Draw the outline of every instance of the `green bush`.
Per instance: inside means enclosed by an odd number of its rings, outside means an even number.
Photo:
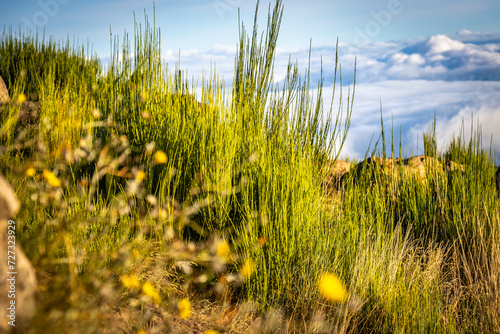
[[[424,180],[405,173],[402,166],[357,169],[344,177],[341,188],[330,194],[322,188],[329,164],[339,156],[349,128],[355,89],[348,91],[347,109],[325,109],[322,99],[322,81],[318,83],[317,99],[312,98],[309,68],[303,77],[291,63],[281,89],[273,81],[274,56],[283,7],[279,0],[269,14],[267,30],[260,36],[255,24],[250,37],[242,24],[233,85],[228,93],[215,73],[202,79],[200,103],[191,96],[195,89],[177,67],[172,74],[161,60],[160,31],[146,19],[143,32],[135,24],[133,53],[126,34],[121,47],[115,38],[110,65],[105,68],[83,48],[37,40],[39,36],[4,34],[0,46],[0,73],[6,80],[12,100],[1,115],[0,170],[14,186],[23,206],[18,216],[20,241],[37,271],[40,293],[31,332],[94,332],[119,328],[126,332],[174,330],[187,323],[189,298],[196,321],[205,321],[204,329],[243,332],[253,323],[257,331],[314,332],[499,332],[499,197],[495,182],[495,168],[475,132],[467,143],[463,132],[442,155],[436,149],[435,132],[424,136],[426,155],[440,162],[426,165]],[[200,319],[204,298],[228,313],[227,303],[240,306],[240,313],[250,314],[240,325]],[[318,292],[318,280],[324,273],[335,273],[347,287],[349,299],[344,303],[327,302]],[[41,105],[39,121],[27,128],[16,126],[18,110],[17,95],[35,93]],[[242,309],[251,302],[257,305],[248,312]]]

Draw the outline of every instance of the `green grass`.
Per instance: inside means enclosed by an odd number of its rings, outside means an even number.
[[[37,271],[40,287],[38,308],[30,331],[91,332],[118,326],[129,332],[167,328],[177,312],[171,305],[186,295],[195,303],[206,298],[216,303],[255,301],[259,315],[267,319],[260,329],[277,326],[288,332],[314,331],[317,326],[346,333],[373,332],[381,333],[436,332],[440,333],[499,332],[499,198],[492,159],[482,147],[480,132],[471,131],[471,140],[466,142],[463,130],[444,153],[437,153],[434,131],[424,136],[426,155],[440,162],[427,165],[425,180],[403,173],[402,166],[392,169],[384,166],[349,172],[335,201],[322,189],[328,160],[339,157],[353,111],[354,85],[337,109],[322,100],[322,81],[318,83],[317,99],[312,98],[309,70],[303,75],[291,63],[282,88],[273,83],[274,55],[282,13],[280,0],[270,12],[267,30],[260,35],[255,25],[250,36],[241,23],[233,86],[228,92],[215,72],[201,79],[201,106],[190,96],[196,88],[176,66],[173,72],[161,60],[160,31],[145,18],[144,27],[135,24],[133,47],[126,34],[121,45],[117,38],[111,43],[112,62],[106,69],[82,47],[4,31],[0,46],[0,74],[7,83],[12,101],[20,94],[36,94],[41,105],[40,121],[30,128],[15,126],[19,106],[14,101],[0,114],[1,128],[0,172],[13,184],[23,207],[16,218],[20,227],[18,238]],[[333,272],[345,282],[351,298],[344,304],[327,303],[318,293],[317,280],[325,272]],[[163,300],[158,305],[139,288],[127,287],[122,278],[132,275],[155,286]],[[51,187],[43,171],[52,171],[63,185]],[[222,238],[230,243],[231,255],[227,258],[219,253]],[[171,313],[161,317],[161,324],[151,315],[156,306]],[[255,269],[247,281],[241,271],[245,262]],[[160,150],[167,155],[166,163],[155,162],[154,153]],[[464,171],[442,168],[451,162],[464,166]],[[236,328],[213,324],[206,326],[222,331]],[[285,320],[274,325],[275,314],[282,314]],[[37,171],[33,177],[25,174],[31,167]],[[335,64],[335,81],[342,78]],[[384,133],[381,152],[386,152]]]

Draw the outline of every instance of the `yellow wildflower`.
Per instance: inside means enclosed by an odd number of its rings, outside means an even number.
[[[25,174],[27,177],[31,177],[35,175],[36,171],[33,167],[28,168],[25,172]]]
[[[213,330],[208,330],[203,333],[205,334],[219,334],[217,331]]]
[[[55,174],[50,171],[46,170],[43,171],[43,176],[49,184],[52,187],[56,188],[61,186],[61,181],[55,175]]]
[[[150,282],[146,282],[142,287],[142,291],[145,295],[150,297],[153,303],[158,304],[161,302],[161,299],[159,294],[154,287]]]
[[[222,258],[226,258],[229,256],[230,252],[229,244],[224,240],[223,240],[219,242],[217,246],[217,256],[221,257]]]
[[[144,329],[140,329],[137,333],[138,334],[147,334],[147,333]]]
[[[166,163],[167,159],[167,157],[165,153],[163,151],[159,150],[154,154],[154,157],[153,157],[156,164],[162,164]]]
[[[20,94],[19,94],[17,98],[17,102],[18,104],[22,104],[26,99],[26,95],[22,93]]]
[[[250,278],[255,268],[254,262],[250,260],[246,260],[240,270],[240,274],[246,279]]]
[[[147,100],[148,96],[147,92],[143,91],[140,93],[141,100],[143,101]]]
[[[142,182],[140,181],[144,180],[145,176],[146,176],[145,172],[141,170],[141,171],[138,172],[136,176],[136,180],[139,182]]]
[[[264,246],[267,242],[267,238],[264,236],[259,236],[258,241],[258,242],[260,246]]]
[[[125,288],[138,289],[141,287],[140,283],[138,279],[135,275],[131,275],[129,276],[125,275],[120,277],[122,284]]]
[[[190,317],[191,313],[191,306],[190,302],[188,298],[185,298],[178,302],[179,312],[179,316],[183,319],[187,319]]]
[[[318,288],[320,293],[322,297],[329,301],[334,302],[341,303],[346,301],[348,297],[348,294],[345,287],[343,283],[336,275],[329,273],[324,273],[318,281]]]

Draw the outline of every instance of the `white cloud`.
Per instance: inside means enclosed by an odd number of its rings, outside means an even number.
[[[387,42],[376,42],[356,44],[343,43],[339,44],[339,56],[342,67],[344,83],[352,83],[354,63],[355,57],[357,61],[357,82],[375,82],[389,80],[421,80],[467,81],[472,80],[485,81],[500,81],[500,35],[461,32],[453,35],[440,35],[432,36],[426,39],[406,40]],[[311,51],[311,75],[314,80],[318,80],[321,72],[320,64],[323,63],[323,74],[327,82],[333,78],[335,44],[321,47],[313,47]],[[307,67],[309,52],[308,48],[290,50],[290,54],[282,50],[277,54],[276,61],[277,78],[283,79],[289,58],[298,64],[303,73]]]
[[[500,122],[500,82],[458,81],[452,82],[438,81],[412,80],[410,81],[386,81],[361,84],[357,85],[351,131],[343,154],[362,158],[367,150],[369,141],[373,137],[375,141],[381,133],[380,118],[380,98],[382,102],[382,108],[386,133],[390,136],[392,126],[395,134],[395,146],[398,147],[400,137],[404,156],[423,153],[423,147],[422,136],[432,123],[435,115],[437,123],[436,130],[440,149],[445,149],[453,133],[458,136],[463,119],[465,123],[466,132],[470,127],[470,118],[473,113],[475,124],[482,124],[482,135],[484,148],[489,148],[491,135],[493,135],[493,148],[500,154],[500,134],[498,130]],[[500,163],[498,158],[496,164]]]
[[[440,54],[451,51],[460,51],[466,48],[465,44],[459,41],[454,40],[444,35],[437,35],[431,37],[427,40],[425,44],[428,49],[427,54],[431,55],[434,54]]]
[[[421,65],[425,64],[425,58],[419,54],[414,53],[409,55],[399,52],[389,57],[389,62],[393,64],[394,65],[398,64],[415,65]]]

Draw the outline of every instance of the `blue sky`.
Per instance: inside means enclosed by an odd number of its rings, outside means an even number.
[[[470,129],[471,115],[482,124],[484,145],[488,146],[493,132],[493,146],[498,153],[497,164],[500,164],[500,43],[500,0],[433,0],[346,0],[342,1],[320,0],[303,1],[295,0],[283,0],[284,14],[277,46],[275,77],[276,82],[283,78],[289,57],[297,61],[302,70],[306,68],[310,39],[312,39],[312,80],[319,80],[319,61],[322,56],[326,92],[330,91],[335,43],[339,37],[344,84],[351,84],[354,57],[357,57],[357,82],[352,127],[343,155],[362,159],[372,136],[380,134],[379,113],[381,100],[387,126],[393,120],[397,138],[401,127],[401,139],[407,155],[422,153],[422,134],[436,114],[439,146],[444,147],[454,133],[458,133],[463,119],[466,129]],[[228,83],[231,79],[238,36],[238,7],[247,30],[251,30],[256,0],[157,0],[156,5],[156,24],[162,31],[162,52],[165,60],[174,65],[181,51],[181,68],[187,68],[190,75],[200,76],[203,68],[209,70],[211,61],[215,62],[218,74],[222,74]],[[0,23],[17,31],[20,25],[22,29],[45,28],[46,35],[62,40],[75,38],[86,45],[87,39],[100,58],[109,57],[110,25],[113,34],[122,38],[125,30],[132,34],[134,10],[138,22],[143,22],[145,9],[152,20],[154,2],[143,0],[132,1],[90,0],[86,1],[66,0],[28,0],[16,2],[0,0]],[[268,1],[260,1],[259,27],[262,31],[266,26]]]
[[[465,29],[485,33],[499,33],[500,2],[496,0],[386,0],[346,0],[342,1],[320,0],[303,1],[299,0],[283,0],[285,9],[278,46],[285,48],[295,48],[307,46],[311,37],[315,46],[333,44],[338,36],[342,42],[357,42],[363,33],[373,41],[378,41],[425,37],[437,34],[451,34]],[[0,23],[17,28],[21,24],[27,27],[45,24],[47,34],[62,38],[77,36],[82,40],[89,39],[98,53],[103,56],[109,52],[109,28],[111,24],[113,33],[122,36],[125,29],[133,31],[133,12],[142,22],[144,9],[152,16],[153,0],[89,0],[85,1],[69,0],[33,0],[9,1],[1,0]],[[234,45],[238,38],[238,6],[246,26],[251,27],[256,0],[156,0],[156,20],[164,36],[163,49],[193,49],[206,50],[217,44]],[[268,1],[261,1],[261,27],[266,25]],[[381,21],[376,28],[377,18]]]

